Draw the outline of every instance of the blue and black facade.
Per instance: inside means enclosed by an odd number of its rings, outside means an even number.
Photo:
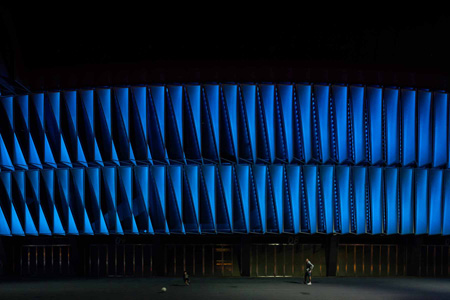
[[[92,241],[119,237],[160,241],[174,235],[185,244],[191,239],[216,242],[225,235],[245,240],[254,238],[285,239],[287,235],[309,239],[332,239],[336,236],[369,235],[379,239],[406,236],[445,236],[450,234],[450,105],[447,92],[380,86],[312,84],[262,84],[185,84],[112,87],[47,92],[16,96],[1,96],[0,104],[0,234],[12,240],[36,237],[34,241],[52,238]],[[239,253],[258,251],[248,245],[240,247]],[[247,255],[248,273],[252,274],[251,254]]]

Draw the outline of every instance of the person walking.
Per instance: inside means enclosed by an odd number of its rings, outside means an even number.
[[[312,271],[314,267],[314,266],[308,258],[306,260],[306,269],[304,279],[304,283],[308,285],[311,285]]]

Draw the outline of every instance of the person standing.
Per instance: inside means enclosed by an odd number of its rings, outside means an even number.
[[[306,269],[304,279],[304,283],[308,285],[311,285],[312,269],[313,271],[314,266],[308,258],[306,260]]]
[[[188,271],[184,271],[183,277],[185,285],[190,285],[190,281],[189,276],[187,272]]]

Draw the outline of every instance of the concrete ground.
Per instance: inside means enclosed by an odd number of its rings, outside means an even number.
[[[40,299],[44,300],[57,299],[62,299],[66,300],[75,299],[87,300],[92,299],[98,300],[103,299],[113,300],[118,299],[180,299],[184,300],[195,299],[217,300],[221,299],[234,300],[243,299],[247,300],[256,299],[395,299],[450,299],[450,279],[434,278],[332,278],[313,278],[313,283],[310,287],[300,283],[300,278],[192,278],[191,286],[185,286],[180,278],[160,278],[114,278],[92,279],[29,280],[15,281],[0,281],[0,299]],[[167,287],[167,292],[161,292],[161,287]]]

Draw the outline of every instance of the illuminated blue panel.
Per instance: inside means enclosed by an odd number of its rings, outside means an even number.
[[[11,181],[12,176],[10,172],[0,172],[0,203],[8,223],[9,219],[9,227],[8,225],[9,234],[21,236],[24,236],[25,234],[16,211],[12,198],[12,179]]]
[[[294,229],[294,233],[300,233],[300,189],[299,191],[300,185],[299,186],[300,178],[300,166],[294,165],[287,165],[286,169],[288,180],[289,192],[292,210],[292,214]]]
[[[183,128],[182,106],[182,86],[168,86],[167,88],[169,93],[171,106],[173,110],[175,118],[176,125],[177,131],[179,135],[180,140],[183,141],[183,132],[182,128]]]
[[[401,234],[414,234],[414,213],[413,184],[413,169],[402,168],[400,171],[400,183],[401,219]]]
[[[266,127],[268,138],[268,143],[270,150],[270,154],[271,162],[274,162],[275,158],[275,134],[274,130],[275,126],[274,119],[274,94],[275,92],[274,85],[261,85],[260,88],[261,97],[264,108],[264,113]]]
[[[115,118],[115,122],[113,124],[113,132],[116,132],[113,135],[114,143],[120,160],[125,163],[129,163],[136,164],[132,147],[131,149],[130,136],[129,101],[129,88],[113,88],[114,93],[113,118]]]
[[[145,124],[147,124],[147,117],[146,104],[147,106],[146,99],[146,87],[140,86],[142,87],[133,87],[131,88],[133,100],[135,105],[136,105],[136,111],[131,115],[138,115],[135,117],[137,117],[142,128],[142,132],[144,136],[145,139],[147,139],[147,131],[143,129]]]
[[[331,159],[330,150],[330,144],[329,121],[329,86],[317,86],[316,84],[314,91],[318,109],[319,124],[320,148],[322,152],[321,154],[322,162],[326,163]]]
[[[384,89],[385,112],[386,116],[385,115],[386,145],[387,150],[386,153],[386,164],[391,165],[399,163],[399,117],[398,119],[399,111],[399,103],[398,98],[399,92],[395,89]],[[414,114],[412,119],[414,122]],[[405,139],[404,135],[402,139]]]
[[[0,236],[11,236],[11,231],[9,228],[7,221],[3,212],[0,206]]]
[[[448,135],[447,130],[447,118],[448,114],[447,99],[447,94],[439,93],[435,93],[433,101],[434,104],[433,111],[433,167],[438,167],[442,166],[447,165],[447,154],[448,156],[447,147],[448,147],[447,142]]]
[[[71,180],[71,190],[69,203],[72,211],[73,211],[77,227],[80,234],[92,235],[93,233],[92,227],[85,208],[85,174],[84,169],[75,168],[70,170]]]
[[[258,204],[260,215],[260,217],[262,221],[262,230],[264,234],[267,230],[267,226],[266,205],[266,179],[267,167],[264,165],[254,165],[253,168],[253,172],[255,180],[256,189],[258,200]]]
[[[133,177],[135,193],[133,200],[133,215],[135,216],[137,225],[139,229],[139,234],[144,234],[149,233],[154,234],[153,226],[150,218],[149,211],[150,207],[149,198],[149,186],[148,182],[149,178],[149,167],[145,166],[139,166],[134,169],[134,173]]]
[[[7,236],[11,236],[11,230],[7,220],[14,226],[14,234],[16,234],[19,228],[21,229],[19,222],[14,222],[12,216],[12,212],[13,210],[11,200],[11,178],[10,173],[0,172],[0,235]],[[23,236],[23,230],[21,233]],[[19,225],[18,229],[17,225]]]
[[[304,166],[303,171],[305,183],[305,190],[306,198],[308,206],[309,218],[310,222],[309,223],[310,233],[312,234],[317,233],[318,228],[317,223],[317,207],[316,209],[317,195],[316,187],[317,185],[317,166]]]
[[[289,183],[287,166],[284,166],[283,169],[282,195],[283,197],[282,201],[283,203],[283,232],[290,233],[294,233],[295,229],[294,228],[294,215],[292,202]]]
[[[450,170],[445,170],[444,173],[444,178],[443,203],[443,215],[442,234],[445,235],[450,235]]]
[[[250,220],[249,197],[249,166],[247,165],[236,165],[236,170],[237,178],[239,183],[239,187],[241,195],[240,199],[241,199],[245,222],[246,228],[248,233],[249,232],[250,224]]]
[[[78,132],[78,120],[77,115],[78,111],[77,100],[77,91],[66,91],[62,93],[61,114],[61,119],[62,133],[65,141],[67,145],[67,149],[74,164],[83,166],[87,168],[87,163],[81,143]]]
[[[68,151],[61,133],[60,100],[60,92],[50,92],[45,95],[44,100],[44,105],[45,127],[46,132],[49,144],[55,156],[56,163],[62,167],[72,167],[71,161],[69,157]]]
[[[201,95],[201,89],[199,85],[194,85],[196,86],[188,86],[187,89],[188,95],[189,97],[189,101],[193,116],[196,132],[196,136],[198,140],[198,144],[201,145],[201,126],[200,128],[201,118],[200,114],[201,112],[201,99],[200,101]]]
[[[281,104],[283,112],[284,124],[285,135],[286,139],[287,153],[288,163],[292,162],[294,157],[293,134],[293,121],[292,119],[293,115],[292,111],[293,111],[293,85],[279,85],[278,88],[279,96],[281,100]]]
[[[276,159],[274,163],[286,163],[288,160],[288,151],[286,139],[286,132],[283,108],[282,102],[280,98],[280,94],[278,89],[276,89],[275,100],[274,104],[275,104],[274,112],[275,112],[274,122],[275,136],[275,155]]]
[[[216,191],[215,180],[215,168],[217,167],[210,165],[204,165],[203,167],[202,165],[202,170],[205,182],[209,204],[214,225],[215,228],[216,224],[216,199],[215,195]]]
[[[402,126],[402,142],[401,140],[402,148],[402,159],[401,163],[405,166],[410,165],[416,162],[416,91],[412,90],[402,90],[401,93]],[[386,111],[389,112],[389,107]]]
[[[233,225],[232,220],[233,222],[232,205],[232,167],[229,165],[221,165],[220,167],[219,165],[219,170],[221,182],[221,187],[224,197],[225,206],[225,210],[224,214],[226,214],[228,218],[228,221],[231,227],[231,230],[233,230]]]
[[[428,233],[428,207],[427,203],[428,197],[428,189],[427,191],[428,183],[427,185],[428,179],[428,169],[415,169],[415,201],[416,205],[415,210],[415,234],[424,234]]]
[[[370,139],[371,163],[375,165],[381,163],[383,159],[382,138],[382,88],[373,88],[371,87],[367,89],[368,115],[370,132],[369,133]]]
[[[201,159],[201,87],[198,85],[190,85],[186,87],[187,95],[185,98],[185,113],[189,115],[189,122],[194,130],[194,134],[191,135],[191,140],[187,143],[185,138],[184,145],[185,152],[192,147],[195,148],[195,152],[197,155],[196,159]],[[185,124],[185,129],[190,125]]]
[[[334,85],[332,88],[334,102],[335,118],[335,130],[336,134],[337,154],[337,159],[338,163],[342,163],[349,160],[348,143],[348,133],[347,110],[347,87]]]
[[[252,153],[253,157],[253,161],[256,162],[257,149],[256,146],[256,105],[256,85],[241,85],[241,89],[242,97],[244,102],[245,110],[245,114],[247,121],[250,143]]]
[[[134,186],[133,209],[132,213],[135,217],[137,225],[139,229],[139,234],[145,234],[147,233],[154,234],[154,231],[149,214],[149,184],[148,186],[149,178],[149,168],[146,166],[139,166],[134,168],[134,174],[133,178]]]
[[[333,233],[333,224],[334,226],[333,217],[333,166],[321,166],[319,171],[321,181],[323,198],[325,218],[325,233]]]
[[[366,222],[365,224],[366,216],[365,192],[366,178],[366,168],[360,167],[354,167],[353,170],[353,185],[356,209],[356,233],[361,234],[366,233]]]
[[[116,165],[119,165],[119,159],[116,152],[114,143],[112,139],[112,126],[111,97],[111,89],[96,89],[98,113],[96,115],[96,123],[98,124],[96,127],[96,137],[99,143],[99,148],[101,152],[103,160],[111,162]]]
[[[26,202],[27,201],[26,194],[26,188],[25,181],[26,183],[25,175],[26,173],[22,171],[17,171],[13,173],[13,191],[12,195],[13,205],[16,210],[23,229],[26,235],[38,235],[38,232],[34,223]]]
[[[364,120],[364,87],[350,86],[351,96],[351,102],[352,118],[353,126],[352,124],[353,132],[353,143],[352,143],[354,150],[354,163],[358,164],[366,160],[365,152],[366,150],[365,131]]]
[[[199,171],[199,200],[198,198],[199,204],[199,216],[198,220],[199,230],[201,232],[216,233],[215,220],[215,211],[211,210],[213,209],[211,203],[216,201],[213,197],[212,201],[210,199],[209,191],[206,184],[206,175],[205,168],[200,168]],[[214,183],[214,169],[212,169],[212,179]]]
[[[158,122],[159,127],[158,125],[160,132],[161,130],[161,136],[163,140],[163,143],[165,143],[165,114],[166,116],[165,109],[165,97],[164,86],[150,86],[149,88],[151,97],[152,99],[152,104],[154,105]]]
[[[55,204],[59,211],[64,230],[66,234],[75,235],[79,234],[71,208],[69,203],[70,197],[69,191],[70,189],[70,173],[69,169],[56,169],[55,171],[58,190],[56,199]]]
[[[182,166],[169,166],[167,169],[167,173],[170,180],[167,191],[168,200],[171,200],[170,205],[168,205],[168,212],[170,215],[170,219],[174,222],[169,222],[169,227],[171,231],[185,233],[185,229],[182,220],[182,199],[183,184],[182,177]]]
[[[219,126],[219,85],[205,85],[204,88],[207,102],[206,105],[209,112],[209,116],[208,117],[210,121],[213,135],[213,140],[216,147],[216,152],[219,153],[220,151],[220,140],[219,135],[220,131]]]
[[[283,165],[270,165],[270,176],[272,183],[273,192],[275,208],[276,218],[278,222],[278,232],[283,232]]]
[[[103,178],[102,187],[102,200],[104,204],[102,206],[102,210],[109,233],[114,234],[123,234],[123,232],[119,218],[117,214],[117,195],[116,191],[117,183],[117,174],[115,168],[106,167],[102,169],[102,180]],[[81,233],[80,226],[79,228]],[[74,212],[76,214],[75,209]]]
[[[341,233],[346,234],[351,232],[350,216],[349,189],[350,171],[350,167],[342,166],[338,166],[336,169],[336,177],[338,198],[339,206],[339,210],[341,213]]]
[[[75,91],[64,91],[63,94],[64,103],[67,109],[68,115],[69,116],[72,123],[76,125],[77,123],[77,92]]]
[[[96,116],[96,120],[98,125],[100,125],[96,127],[98,142],[99,140],[99,147],[103,158],[107,161],[116,161],[118,164],[119,158],[113,159],[113,152],[116,152],[112,149],[114,142],[112,141],[111,108],[111,89],[97,89],[96,91],[97,97],[98,113]]]
[[[200,233],[200,213],[199,208],[201,205],[200,201],[199,186],[199,167],[194,165],[184,166],[183,181],[183,186],[182,213],[182,218],[183,222],[186,232],[195,233]]]
[[[237,128],[238,126],[238,155],[240,162],[244,162],[251,163],[256,162],[256,140],[253,140],[254,136],[250,137],[250,126],[253,126],[252,131],[252,135],[256,130],[257,124],[255,123],[256,119],[254,118],[255,114],[255,107],[256,101],[255,94],[248,91],[253,89],[249,88],[245,89],[249,95],[247,95],[249,99],[247,101],[250,107],[250,111],[248,112],[247,111],[245,100],[243,94],[243,90],[241,86],[238,95],[238,123]],[[250,121],[247,117],[247,113],[251,114],[250,115]]]
[[[36,227],[39,235],[50,235],[52,234],[46,219],[43,213],[40,202],[41,190],[39,171],[35,170],[31,171],[26,171],[26,203],[29,211]]]
[[[398,224],[399,224],[398,215],[398,200],[398,170],[394,168],[385,168],[385,181],[384,188],[385,186],[386,218],[386,227],[385,229],[387,234],[395,234],[399,233],[399,229]],[[401,189],[403,193],[403,185]],[[402,222],[404,218],[402,214]],[[404,200],[402,197],[402,201]]]
[[[55,191],[54,182],[54,172],[51,168],[46,170],[41,170],[40,190],[40,205],[47,221],[47,223],[50,228],[50,234],[57,235],[66,235],[64,230],[57,211],[55,205],[55,196],[54,189]]]
[[[303,137],[305,162],[307,163],[311,162],[313,149],[312,147],[311,126],[311,85],[297,85],[296,87],[297,91],[297,95],[299,103],[300,109],[300,114],[302,130]]]
[[[14,116],[14,105],[18,105],[14,101],[13,97],[0,97],[0,166],[0,170],[5,170],[14,171],[15,168],[22,169],[28,169],[22,150],[17,139],[14,123],[15,123]]]
[[[17,140],[15,140],[15,144],[20,144],[22,146],[23,154],[26,160],[27,164],[31,167],[38,168],[42,168],[39,156],[29,129],[29,105],[28,96],[19,96],[15,97],[14,110],[14,123],[15,129],[17,136]]]
[[[14,122],[13,97],[3,97],[2,98],[0,94],[0,172],[5,166],[8,170],[13,171],[14,169],[13,164],[7,150],[8,148],[12,157],[13,157],[15,153],[14,141],[15,137],[14,126]],[[22,163],[26,168],[26,164],[23,158]],[[13,163],[16,164],[16,162]]]
[[[442,190],[443,174],[443,170],[439,170],[435,169],[429,171],[429,233],[430,235],[435,234],[442,234]]]
[[[223,91],[225,99],[226,105],[229,124],[231,132],[234,149],[234,153],[238,153],[238,144],[237,121],[237,85],[223,85]]]
[[[426,166],[432,163],[432,137],[433,137],[431,129],[431,92],[419,91],[418,93],[417,126],[418,126],[417,137],[418,167]]]
[[[103,160],[95,137],[94,128],[94,94],[92,90],[82,90],[78,92],[80,101],[78,101],[79,109],[77,109],[78,127],[78,131],[82,148],[83,148],[87,160],[95,165],[104,166]]]
[[[101,191],[100,183],[101,185],[100,172],[100,168],[86,168],[86,206],[89,217],[92,221],[92,228],[95,234],[109,234],[103,215],[101,211]],[[135,170],[138,171],[138,169]]]
[[[168,162],[168,157],[167,152],[165,146],[165,103],[164,98],[165,92],[163,86],[151,86],[147,89],[149,94],[147,108],[148,106],[148,121],[146,125],[148,133],[148,143],[150,147],[152,154],[152,158],[159,161],[164,162]]]
[[[11,96],[0,96],[0,104],[2,115],[5,119],[4,121],[8,123],[10,129],[13,129],[14,125],[14,102],[17,101],[17,97],[16,99],[16,100]]]
[[[152,186],[152,190],[154,191],[154,196],[149,198],[149,206],[154,209],[149,209],[155,231],[156,232],[165,233],[169,233],[169,229],[167,223],[167,214],[166,191],[166,168],[163,166],[154,166],[150,168],[151,174],[149,182]],[[159,207],[161,215],[157,214]]]
[[[133,203],[132,199],[133,187],[132,171],[131,167],[118,167],[118,185],[117,210],[122,227],[124,233],[133,234],[138,234],[139,230],[135,221],[135,217],[133,214]]]
[[[170,159],[176,160],[184,163],[184,152],[182,147],[183,145],[183,105],[182,107],[183,90],[182,86],[172,86],[166,86],[167,95],[166,102],[166,123],[167,127],[166,140],[166,148]]]
[[[243,178],[239,178],[239,175],[237,173],[237,166],[232,169],[232,203],[233,225],[233,232],[248,233],[248,228],[246,224],[245,218],[245,214],[243,206],[243,202],[246,201],[247,203],[249,199],[248,196],[248,189],[241,190],[239,179],[246,180]],[[246,179],[248,180],[248,175]],[[245,195],[246,197],[244,201],[244,199]]]
[[[199,196],[198,185],[198,177],[199,173],[198,166],[186,166],[185,169],[186,174],[188,179],[190,192],[192,196],[195,215],[197,220],[199,220],[199,200],[198,202]]]
[[[254,171],[252,167],[250,167],[249,172],[249,207],[250,213],[249,211],[250,220],[249,222],[250,226],[249,231],[256,233],[262,233],[263,229],[263,225],[259,207],[258,196],[256,186]]]
[[[14,169],[14,167],[10,158],[2,137],[0,133],[0,171],[4,170],[13,171]]]
[[[32,113],[31,118],[35,119],[35,124],[40,128],[38,129],[43,129],[44,127],[44,94],[42,93],[36,93],[31,96],[32,109]]]
[[[371,234],[379,234],[383,233],[383,217],[382,194],[383,190],[382,189],[382,183],[383,169],[381,168],[371,167],[373,168],[369,168],[369,185],[371,210],[372,230]]]
[[[130,116],[129,119],[129,124],[130,130],[129,135],[131,146],[132,151],[130,150],[134,155],[134,158],[138,161],[145,163],[152,163],[152,156],[151,156],[147,141],[148,140],[147,135],[147,96],[146,98],[147,91],[146,87],[132,87],[130,89],[131,93],[129,109]]]
[[[33,94],[31,98],[31,113],[29,117],[30,123],[30,131],[32,136],[34,140],[37,144],[37,149],[40,156],[45,165],[51,168],[55,168],[57,167],[52,150],[47,137],[45,124],[44,122],[45,118],[44,107],[44,94],[40,93],[38,94]]]

